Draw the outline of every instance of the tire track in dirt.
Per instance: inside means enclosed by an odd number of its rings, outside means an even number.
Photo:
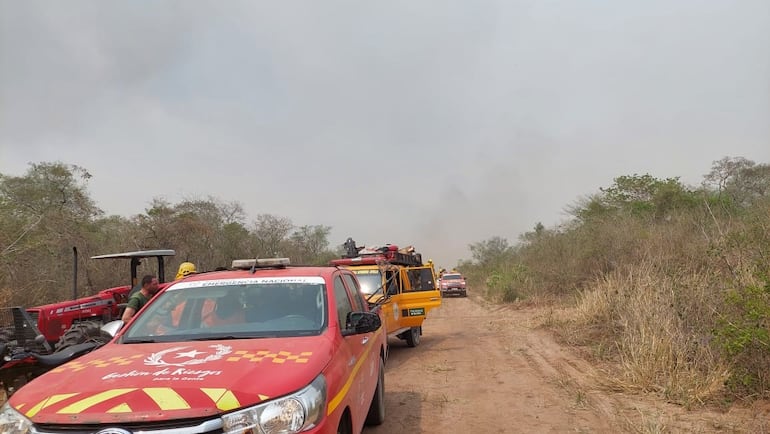
[[[366,434],[403,432],[416,433],[504,433],[527,432],[618,432],[617,428],[609,423],[605,413],[582,403],[580,396],[570,396],[570,390],[564,387],[564,375],[580,375],[579,367],[566,372],[547,361],[547,355],[559,349],[558,345],[544,333],[533,332],[532,316],[498,306],[488,309],[476,300],[465,298],[443,299],[442,307],[431,312],[425,323],[422,344],[416,348],[409,348],[397,340],[391,340],[391,351],[386,370],[386,422],[382,426],[364,429]],[[544,353],[542,348],[555,348]]]
[[[441,308],[431,311],[425,322],[421,345],[410,349],[400,340],[391,340],[390,356],[386,368],[386,421],[382,426],[365,428],[364,434],[419,433],[682,433],[770,433],[770,404],[760,403],[750,408],[735,408],[726,413],[711,409],[688,410],[652,395],[619,393],[606,388],[606,373],[581,356],[577,350],[559,344],[548,330],[540,327],[554,311],[550,308],[515,308],[508,306],[492,305],[479,298],[444,298]]]

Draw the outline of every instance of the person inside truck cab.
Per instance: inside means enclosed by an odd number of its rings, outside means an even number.
[[[139,310],[159,291],[159,283],[158,278],[152,275],[145,275],[141,281],[141,289],[137,292],[130,296],[126,307],[121,319],[126,322],[132,318],[135,313]]]
[[[238,294],[233,291],[217,299],[214,309],[207,309],[204,304],[202,323],[202,327],[213,327],[221,325],[245,323],[245,312],[244,305]]]
[[[177,273],[175,277],[175,281],[182,279],[188,276],[197,272],[195,265],[191,262],[183,262],[179,267]],[[171,325],[175,327],[178,326],[180,318],[185,306],[185,302],[183,302],[171,311]],[[206,300],[209,304],[209,309],[213,309],[214,306],[212,301]]]

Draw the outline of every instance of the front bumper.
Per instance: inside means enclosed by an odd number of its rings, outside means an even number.
[[[122,425],[118,423],[67,425],[42,424],[34,426],[31,432],[33,434],[90,434],[111,428],[120,427],[130,433],[139,434],[213,434],[222,433],[222,421],[218,418],[211,418],[192,422],[188,421],[173,421],[138,424],[128,424]]]
[[[91,434],[112,428],[120,427],[130,433],[135,434],[222,434],[222,420],[217,418],[190,423],[185,421],[171,421],[156,423],[122,425],[118,423],[106,424],[80,425],[78,426],[66,425],[35,425],[30,434]],[[324,417],[318,425],[303,433],[310,434],[331,434],[336,432],[335,427],[329,427],[329,417]]]

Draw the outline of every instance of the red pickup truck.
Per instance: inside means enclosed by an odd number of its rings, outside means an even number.
[[[442,295],[456,294],[467,298],[466,279],[460,273],[454,272],[443,274],[440,279],[440,290]]]
[[[41,375],[16,391],[0,410],[0,433],[169,433],[287,433],[348,434],[361,433],[364,425],[380,425],[385,419],[384,365],[387,352],[387,337],[379,313],[370,311],[354,273],[337,267],[313,267],[291,266],[286,258],[234,260],[232,269],[195,274],[174,282],[157,293],[125,326],[121,320],[104,326],[113,329],[114,339],[99,349]],[[180,316],[174,319],[173,311],[184,303]],[[206,310],[207,304],[215,306],[211,312]],[[206,321],[210,313],[217,321]]]

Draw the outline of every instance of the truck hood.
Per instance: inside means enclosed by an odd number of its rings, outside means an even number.
[[[252,405],[297,391],[314,380],[331,359],[332,343],[324,336],[165,343],[121,344],[112,343],[40,376],[16,392],[9,401],[10,405],[35,423],[88,424],[139,422],[205,417]]]

